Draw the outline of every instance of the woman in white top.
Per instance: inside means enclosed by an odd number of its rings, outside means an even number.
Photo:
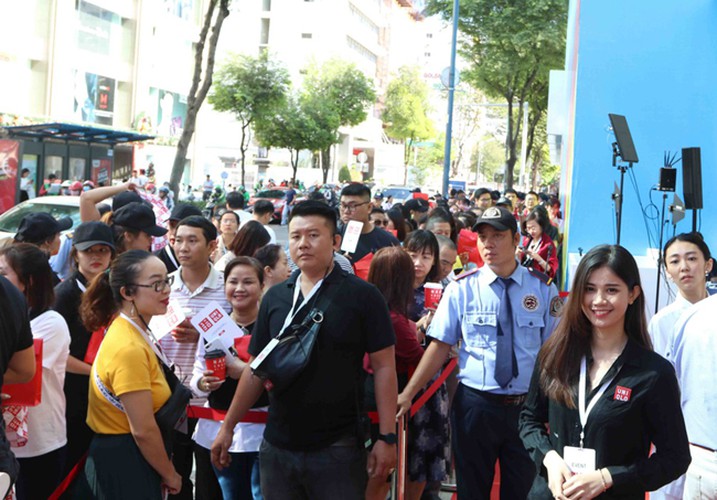
[[[226,254],[239,229],[240,221],[239,217],[233,210],[227,210],[220,215],[219,220],[219,235],[217,248],[211,257],[213,262],[215,263]]]
[[[655,352],[668,359],[672,358],[673,330],[675,325],[680,317],[689,307],[707,297],[706,282],[706,276],[711,272],[713,264],[709,248],[699,233],[692,232],[680,234],[670,239],[664,246],[663,257],[667,273],[678,289],[678,293],[673,303],[663,308],[651,319],[648,328]],[[664,499],[669,500],[683,498],[684,480],[684,475],[649,495],[652,500]]]
[[[66,440],[65,398],[63,390],[70,340],[67,324],[60,314],[49,309],[54,301],[52,274],[46,254],[37,247],[26,242],[3,248],[0,252],[0,275],[4,276],[24,294],[29,307],[30,326],[34,339],[41,339],[43,343],[41,404],[27,409],[27,441],[24,446],[11,448],[20,463],[20,472],[16,484],[16,493],[18,500],[48,498],[60,482]]]
[[[191,386],[198,393],[208,397],[208,407],[224,412],[229,408],[240,378],[248,360],[247,343],[237,341],[237,339],[247,340],[258,315],[259,305],[263,291],[263,272],[261,264],[255,259],[242,256],[234,259],[225,267],[225,294],[232,307],[231,317],[239,327],[240,333],[234,340],[239,356],[226,356],[226,378],[221,380],[208,370],[204,356],[206,351],[203,340],[199,342],[195,361]],[[231,466],[215,471],[225,500],[257,500],[262,498],[260,485],[258,453],[265,427],[264,423],[239,423],[234,429],[232,445],[229,450],[231,458]],[[198,445],[209,450],[221,426],[221,421],[201,418],[198,421],[193,438]],[[253,407],[264,409],[268,406],[266,392]]]
[[[660,310],[650,321],[648,328],[655,351],[665,357],[669,358],[671,354],[672,340],[672,330],[679,317],[687,308],[708,296],[706,288],[706,276],[711,272],[713,264],[709,248],[702,238],[701,234],[693,232],[680,234],[670,239],[664,247],[663,256],[666,270],[670,278],[678,288],[678,293],[674,302]]]

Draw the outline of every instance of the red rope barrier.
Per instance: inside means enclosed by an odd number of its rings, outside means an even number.
[[[187,406],[187,414],[188,418],[199,418],[217,421],[223,421],[226,416],[226,411],[206,407],[194,406]],[[268,412],[262,411],[248,411],[240,421],[243,423],[267,423]]]
[[[421,396],[418,400],[413,403],[410,409],[410,417],[413,417],[418,410],[431,398],[448,377],[454,370],[457,364],[457,358],[453,358],[446,366],[441,374],[434,382]]]

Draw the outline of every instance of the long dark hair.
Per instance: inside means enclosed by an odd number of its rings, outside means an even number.
[[[624,327],[628,338],[645,348],[652,349],[645,316],[645,305],[638,267],[633,257],[624,247],[617,245],[600,245],[590,250],[582,259],[577,268],[570,296],[562,312],[562,319],[539,353],[541,387],[548,397],[570,408],[575,408],[572,386],[576,383],[581,359],[588,354],[593,331],[592,325],[582,310],[583,299],[589,278],[593,271],[602,267],[607,267],[621,279],[631,291],[636,286],[640,287],[640,292],[637,297],[627,309],[624,321]]]
[[[439,258],[440,252],[438,242],[435,236],[432,232],[425,230],[415,230],[409,234],[404,243],[404,250],[412,252],[420,253],[424,251],[428,251],[432,253],[433,257],[433,263],[426,277],[426,282],[435,281],[440,273]]]
[[[397,238],[400,242],[404,242],[407,234],[406,227],[406,221],[400,208],[392,208],[385,212],[388,217],[392,222],[397,233]]]
[[[109,270],[98,274],[90,283],[82,297],[80,308],[80,317],[88,331],[94,331],[100,328],[108,326],[121,307],[123,298],[121,294],[122,286],[127,291],[133,293],[134,288],[131,284],[136,282],[138,276],[141,272],[143,263],[154,255],[144,250],[129,250],[120,254],[111,264]]]
[[[271,237],[261,223],[252,220],[245,223],[239,230],[229,246],[229,250],[236,256],[253,256],[257,250],[270,242]]]
[[[28,304],[31,318],[43,313],[51,307],[54,301],[54,290],[52,280],[53,273],[48,261],[47,254],[38,247],[29,243],[16,243],[0,249],[0,256],[4,256],[8,264],[13,270],[24,287],[24,294]]]
[[[367,281],[376,286],[383,295],[390,310],[407,317],[410,305],[414,299],[414,286],[415,272],[412,260],[408,254],[399,247],[386,247],[379,250],[374,256],[370,265]]]

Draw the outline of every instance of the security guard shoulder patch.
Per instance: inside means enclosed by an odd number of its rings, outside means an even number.
[[[549,312],[550,316],[555,317],[560,316],[564,304],[563,299],[559,296],[555,296],[550,303]]]

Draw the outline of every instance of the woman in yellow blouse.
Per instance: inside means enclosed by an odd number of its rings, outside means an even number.
[[[91,443],[83,477],[76,491],[76,498],[124,499],[128,498],[161,499],[164,491],[175,494],[181,489],[181,480],[168,455],[154,415],[170,397],[171,392],[160,364],[163,355],[147,326],[152,316],[164,314],[168,305],[171,283],[164,264],[150,253],[140,250],[130,250],[120,255],[112,264],[109,271],[98,275],[91,283],[82,299],[81,314],[86,327],[92,332],[102,325],[110,324],[91,371],[87,423],[96,434]]]

